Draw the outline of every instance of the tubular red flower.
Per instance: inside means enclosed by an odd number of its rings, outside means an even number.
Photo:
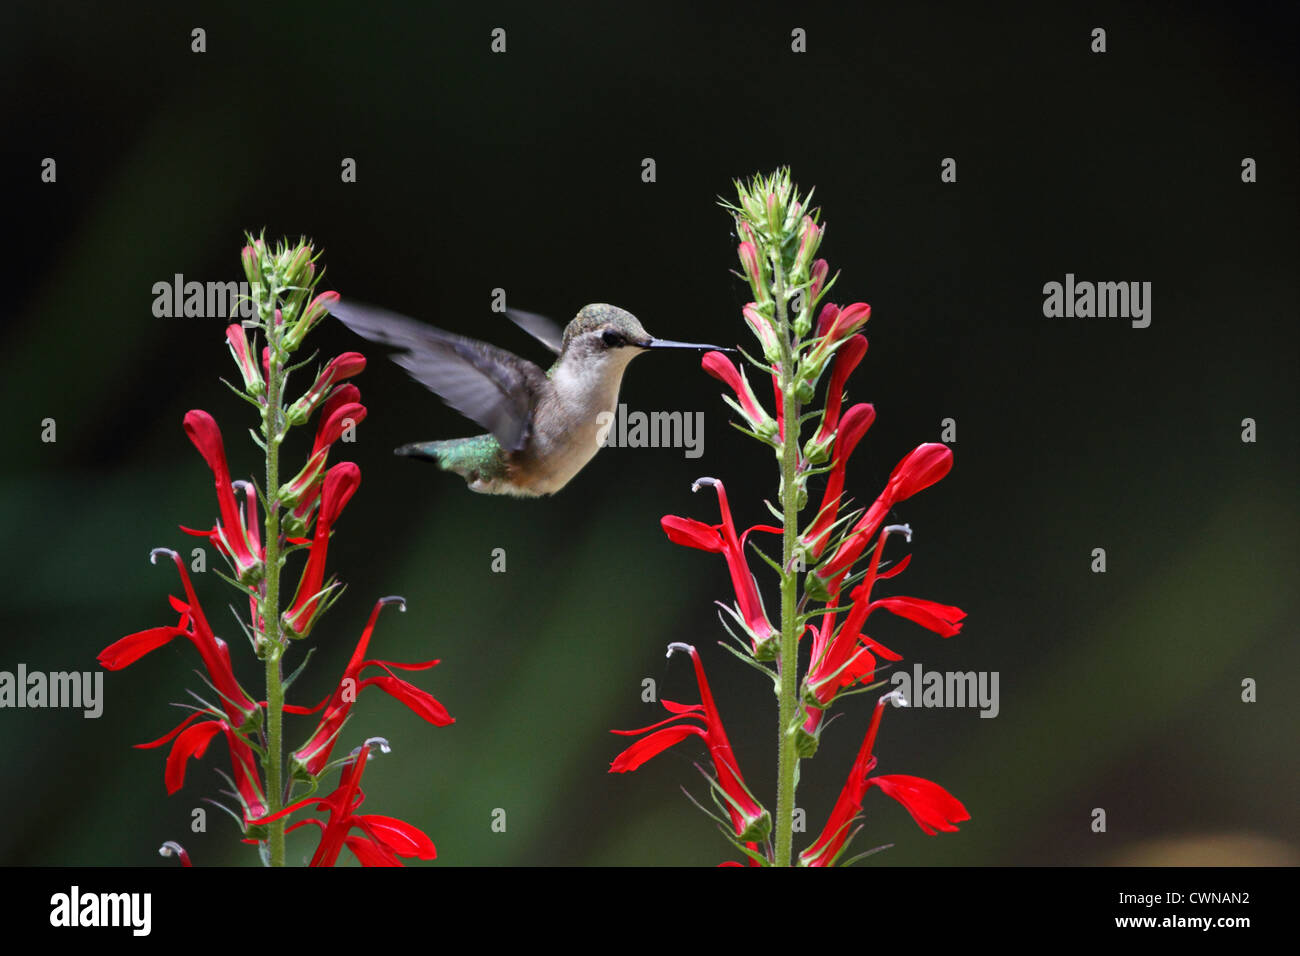
[[[305,422],[335,385],[363,371],[366,365],[366,358],[360,353],[354,351],[344,353],[332,359],[320,373],[309,390],[289,408],[288,414],[291,420],[297,422]]]
[[[166,549],[161,549],[153,555],[165,554],[171,557],[180,574],[187,601],[171,598],[172,607],[182,615],[177,626],[152,628],[126,636],[105,648],[98,657],[101,665],[110,670],[123,669],[177,636],[186,636],[199,652],[213,686],[221,696],[223,708],[234,727],[240,727],[257,709],[256,703],[243,691],[234,675],[226,642],[215,636],[198,601],[184,563],[177,553]]]
[[[260,575],[263,555],[254,552],[249,542],[238,511],[219,427],[211,415],[201,410],[190,410],[183,419],[187,435],[203,457],[214,475],[221,521],[208,534],[215,545],[227,554],[235,564],[236,576],[242,581]]]
[[[729,508],[724,487],[721,482],[711,478],[698,480],[697,485],[705,484],[713,486],[717,492],[722,523],[713,527],[678,516],[663,516],[661,525],[668,537],[676,543],[709,551],[723,553],[727,562],[741,615],[752,639],[754,650],[774,636],[775,632],[765,616],[755,580],[749,569],[744,553],[744,537],[756,530],[778,533],[782,530],[771,526],[756,526],[747,530],[744,536],[738,536]]]
[[[623,735],[636,735],[657,728],[661,728],[627,748],[615,758],[610,767],[610,773],[633,771],[651,758],[691,735],[699,736],[705,741],[717,776],[716,783],[724,797],[736,837],[742,841],[759,840],[764,838],[770,826],[770,816],[754,798],[745,784],[723,726],[697,650],[691,645],[670,644],[670,651],[678,649],[687,651],[692,659],[701,699],[701,704],[685,705],[666,700],[661,703],[674,715],[656,724],[635,730],[611,732]],[[703,726],[691,723],[680,723],[665,727],[671,721],[693,718],[702,722]]]
[[[216,733],[224,733],[230,750],[234,780],[247,820],[262,816],[268,809],[258,775],[256,758],[253,751],[225,720],[209,720],[189,725],[199,714],[194,714],[171,732],[158,740],[136,746],[143,749],[154,748],[174,739],[166,764],[164,780],[168,794],[174,794],[183,786],[187,762],[191,758],[201,758]]]
[[[354,462],[344,462],[332,467],[325,477],[321,494],[321,509],[307,562],[302,573],[292,607],[283,614],[284,625],[298,636],[306,635],[317,615],[331,527],[360,484],[360,470]]]
[[[328,821],[310,818],[301,820],[287,828],[286,833],[309,823],[321,828],[321,840],[309,866],[333,866],[344,844],[351,850],[363,866],[402,866],[399,857],[414,857],[427,860],[436,858],[436,848],[428,836],[412,824],[388,816],[355,814],[355,810],[364,802],[365,796],[359,786],[368,759],[372,741],[367,741],[355,753],[343,771],[338,787],[324,799],[308,798],[296,802],[275,813],[250,822],[267,823],[288,815],[314,802],[316,809],[329,811]],[[351,835],[352,829],[359,829],[363,836]]]
[[[872,751],[888,695],[884,695],[876,703],[869,726],[846,781],[834,805],[826,824],[815,842],[799,854],[800,863],[807,866],[830,866],[850,836],[850,827],[862,809],[862,800],[866,790],[866,777],[875,763]]]
[[[844,486],[846,465],[857,445],[875,420],[875,407],[864,402],[854,406],[845,414],[842,422],[837,425],[832,468],[818,513],[812,525],[801,537],[801,541],[815,558],[820,557],[830,540],[830,532],[837,518]]]
[[[311,775],[319,774],[328,761],[338,735],[357,697],[365,686],[374,685],[401,702],[423,719],[437,726],[445,726],[455,721],[441,703],[425,691],[390,674],[359,680],[361,671],[369,666],[418,670],[432,668],[438,660],[409,664],[402,664],[365,658],[380,610],[388,603],[396,603],[400,598],[386,598],[376,602],[336,689],[328,701],[319,724],[307,742],[292,754],[294,762]]]
[[[870,787],[875,786],[904,806],[926,835],[935,835],[938,831],[957,832],[955,824],[972,818],[960,801],[938,784],[922,778],[904,775],[867,776],[877,763],[872,752],[885,704],[895,694],[886,694],[878,700],[869,727],[849,775],[823,830],[814,844],[800,854],[800,862],[808,866],[827,866],[832,864],[853,833],[850,829],[861,810],[863,798]]]
[[[702,359],[702,366],[705,371],[731,388],[751,428],[761,434],[772,427],[772,419],[760,405],[743,372],[721,352],[713,351],[705,353]]]
[[[828,443],[838,428],[845,384],[868,350],[868,340],[862,335],[853,335],[836,352],[831,361],[832,373],[827,393],[827,402],[821,423],[812,440],[814,446]]]
[[[901,460],[892,472],[884,490],[841,543],[831,561],[815,572],[825,583],[844,574],[862,553],[868,541],[894,506],[939,481],[951,470],[953,459],[951,449],[941,443],[928,443],[919,446]]]

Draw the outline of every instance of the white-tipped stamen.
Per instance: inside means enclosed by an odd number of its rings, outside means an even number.
[[[908,524],[902,524],[900,525],[893,525],[887,526],[884,530],[885,534],[901,533],[905,534],[907,543],[912,542],[912,530]]]
[[[363,746],[372,747],[384,754],[390,753],[392,748],[386,738],[377,736],[368,738],[364,741]]]
[[[399,611],[404,613],[407,610],[406,599],[399,595],[391,595],[380,598],[378,602],[382,607],[394,603],[398,604]]]
[[[720,484],[719,480],[708,476],[696,479],[692,484],[691,489],[693,493],[697,492],[701,486],[706,486],[713,487]]]
[[[156,560],[159,553],[168,555],[171,559],[176,560],[177,554],[174,550],[167,548],[155,548],[150,551],[150,563],[156,565]]]
[[[901,689],[897,689],[882,696],[877,700],[880,705],[887,701],[892,701],[896,707],[907,707],[909,705]]]
[[[668,645],[666,657],[670,658],[675,651],[679,651],[691,654],[694,650],[693,646],[682,642],[673,642]]]

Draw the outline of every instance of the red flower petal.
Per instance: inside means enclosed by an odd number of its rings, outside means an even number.
[[[877,786],[888,796],[902,804],[925,833],[935,835],[938,831],[955,832],[959,829],[954,823],[970,820],[970,815],[962,803],[940,785],[922,778],[906,775],[886,775],[867,779],[867,787]]]
[[[403,820],[381,815],[367,814],[353,817],[354,822],[397,855],[428,860],[436,858],[436,849],[431,839],[419,828]]]
[[[966,615],[960,608],[922,599],[904,596],[897,596],[872,601],[872,608],[882,608],[916,623],[946,638],[958,634],[962,627],[961,622]]]
[[[166,644],[176,637],[187,633],[180,628],[171,626],[162,626],[144,630],[124,637],[101,651],[97,659],[106,670],[119,670],[125,668],[150,652]]]
[[[723,542],[718,531],[715,527],[693,519],[666,514],[661,520],[661,526],[670,540],[676,544],[716,553],[723,551]]]
[[[213,737],[224,729],[220,721],[207,721],[190,727],[177,737],[167,759],[164,777],[166,788],[169,794],[175,793],[183,785],[187,760],[191,757],[202,757]]]
[[[650,759],[691,735],[707,738],[706,731],[695,725],[681,724],[663,729],[637,741],[617,756],[611,764],[609,772],[613,773],[633,771]]]
[[[364,679],[360,682],[358,690],[369,685],[375,685],[402,703],[418,716],[437,726],[445,726],[455,722],[443,705],[427,692],[395,676],[377,676]]]

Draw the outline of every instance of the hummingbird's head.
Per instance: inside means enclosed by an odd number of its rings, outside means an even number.
[[[584,307],[566,327],[563,337],[562,352],[564,356],[602,364],[607,360],[617,358],[624,363],[647,347],[652,340],[635,316],[624,310],[608,304],[591,304]]]
[[[736,351],[709,345],[678,342],[654,338],[644,328],[636,317],[627,311],[608,304],[591,304],[584,307],[567,326],[563,334],[562,355],[580,360],[586,364],[601,366],[612,363],[621,369],[632,358],[646,350],[675,348],[702,351]]]

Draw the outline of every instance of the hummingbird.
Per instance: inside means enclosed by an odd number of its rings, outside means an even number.
[[[736,352],[729,348],[665,340],[651,336],[632,313],[608,304],[586,304],[563,330],[546,316],[510,309],[506,316],[559,356],[548,371],[502,348],[442,330],[381,308],[340,301],[330,312],[354,332],[372,341],[402,349],[390,357],[413,377],[462,414],[488,429],[488,433],[457,439],[414,442],[394,449],[396,454],[432,462],[442,470],[463,476],[472,492],[530,497],[554,494],[562,488],[596,455],[615,409],[622,377],[631,360],[645,351],[675,349]]]

